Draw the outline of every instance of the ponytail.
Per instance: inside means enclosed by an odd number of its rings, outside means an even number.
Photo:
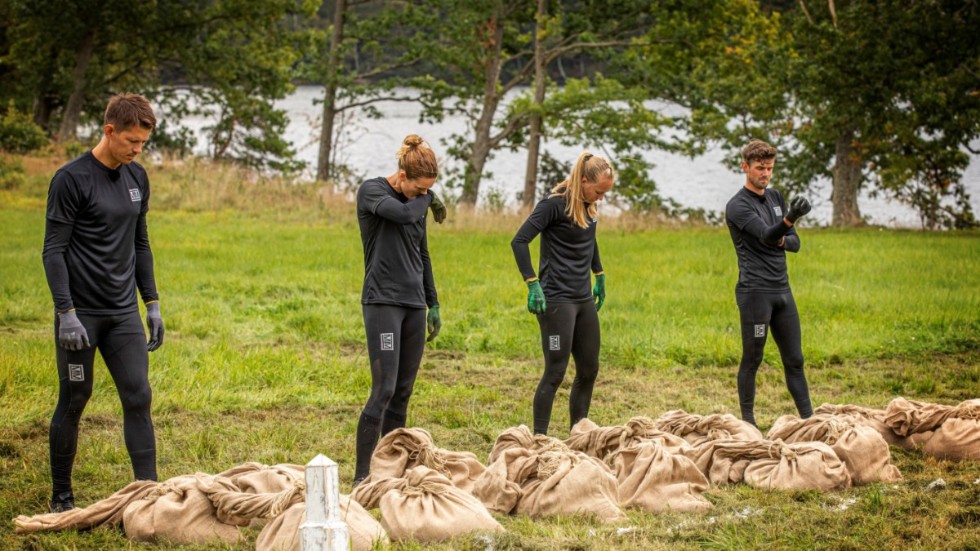
[[[612,167],[606,159],[600,156],[596,156],[585,150],[577,159],[568,178],[551,190],[551,197],[561,196],[565,198],[566,202],[565,214],[578,226],[584,228],[588,227],[586,214],[590,220],[596,218],[597,206],[594,202],[586,207],[582,191],[582,181],[586,180],[592,185],[596,185],[601,177],[605,175],[613,176]]]
[[[416,134],[410,134],[403,140],[403,144],[397,152],[398,169],[405,171],[407,180],[415,180],[421,178],[436,178],[438,174],[438,164],[434,152],[425,140]]]

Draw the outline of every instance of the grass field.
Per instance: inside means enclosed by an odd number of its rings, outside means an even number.
[[[344,198],[312,186],[253,180],[230,169],[194,163],[149,167],[153,189],[150,229],[166,331],[165,346],[150,356],[160,478],[199,471],[216,472],[247,461],[304,463],[320,452],[338,461],[345,488],[352,479],[354,428],[370,384],[359,299],[363,260],[352,206]],[[801,228],[802,253],[790,256],[790,277],[802,317],[803,345],[813,401],[882,407],[895,396],[947,404],[980,396],[980,233],[928,233],[871,228],[847,231]],[[634,221],[604,219],[598,230],[609,294],[602,312],[602,365],[591,416],[599,424],[621,424],[634,414],[655,417],[676,407],[699,414],[737,412],[735,381],[740,348],[733,288],[738,272],[727,229],[645,226]],[[493,549],[819,548],[980,549],[980,463],[941,461],[893,448],[893,459],[907,478],[903,483],[865,486],[841,492],[765,492],[742,486],[711,489],[707,495],[716,507],[707,515],[630,513],[629,527],[608,527],[584,516],[542,520],[498,516],[508,533],[494,538]],[[485,459],[498,433],[507,427],[530,422],[531,397],[540,373],[538,324],[524,309],[525,291],[508,245],[520,218],[474,214],[431,228],[430,243],[444,324],[440,335],[427,349],[409,413],[409,425],[428,428],[441,448],[472,451]],[[46,430],[56,399],[51,300],[41,263],[47,181],[63,157],[17,159],[27,176],[0,181],[0,440],[0,541],[2,549],[74,549],[139,548],[114,530],[18,536],[9,518],[43,511],[49,492]],[[75,473],[76,498],[82,507],[109,495],[130,480],[131,470],[122,440],[120,407],[107,371],[96,369],[96,388],[83,420]],[[780,415],[796,412],[785,388],[776,347],[771,342],[759,378],[757,418],[764,431]],[[556,402],[552,435],[566,437],[568,379]],[[440,549],[488,549],[487,543],[474,537],[443,544]],[[925,490],[938,477],[946,480],[945,490]]]

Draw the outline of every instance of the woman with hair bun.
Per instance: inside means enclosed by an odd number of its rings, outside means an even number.
[[[365,269],[361,300],[372,379],[370,396],[359,418],[356,440],[355,486],[369,474],[370,460],[380,436],[406,425],[407,408],[426,342],[436,337],[441,326],[438,301],[427,244],[426,227],[427,210],[431,207],[435,221],[441,224],[447,211],[431,190],[438,176],[438,164],[434,152],[420,136],[413,134],[406,137],[397,154],[397,169],[391,176],[372,178],[362,183],[357,192],[357,212],[364,255]]]
[[[584,152],[578,157],[568,178],[553,188],[550,195],[539,202],[511,242],[518,267],[528,287],[528,311],[537,315],[545,364],[544,372],[533,399],[533,422],[535,434],[547,434],[555,394],[564,377],[570,356],[575,360],[576,373],[569,397],[570,427],[588,416],[593,388],[599,369],[600,329],[597,313],[605,301],[604,275],[596,240],[597,204],[613,186],[615,175],[607,159]],[[535,275],[528,244],[540,233],[539,273]]]

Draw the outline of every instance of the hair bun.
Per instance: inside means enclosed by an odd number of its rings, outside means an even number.
[[[411,147],[416,147],[422,144],[424,141],[422,137],[416,134],[410,134],[403,140],[403,145]]]

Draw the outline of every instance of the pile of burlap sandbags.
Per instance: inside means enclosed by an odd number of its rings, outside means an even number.
[[[613,469],[618,483],[619,505],[624,508],[637,508],[653,512],[668,510],[684,512],[703,512],[713,506],[702,494],[709,486],[708,481],[691,459],[681,453],[692,448],[683,438],[656,429],[653,421],[646,417],[633,417],[625,425],[600,427],[588,419],[583,419],[572,428],[569,438],[565,442],[568,447],[602,460]]]
[[[767,440],[755,426],[738,419],[730,414],[697,415],[674,409],[662,415],[654,423],[657,428],[684,438],[692,447],[679,451],[694,462],[711,484],[718,485],[741,483],[764,489],[808,489],[829,490],[849,487],[851,482],[849,474],[844,464],[830,447],[822,443],[786,443],[780,440]]]
[[[524,514],[534,517],[582,513],[594,515],[602,521],[615,522],[625,519],[625,515],[618,505],[617,479],[611,469],[598,459],[571,449],[560,440],[542,435],[533,435],[525,425],[503,431],[491,451],[487,471],[477,479],[472,492],[492,511],[507,514]]]
[[[905,437],[907,442],[911,442],[912,447],[919,449],[925,454],[946,459],[980,459],[980,399],[966,400],[955,406],[950,406],[914,401],[899,397],[892,400],[885,409],[883,423],[899,437]]]
[[[891,457],[888,444],[878,431],[864,423],[861,417],[848,415],[816,414],[806,419],[788,415],[778,418],[766,436],[771,440],[781,440],[787,443],[808,442],[821,442],[829,445],[846,466],[854,485],[861,485],[873,482],[891,482],[901,480],[902,476],[898,468],[891,463]]]
[[[448,539],[476,531],[503,531],[503,527],[495,520],[480,500],[469,494],[475,482],[487,469],[473,453],[451,451],[436,447],[430,434],[422,428],[400,428],[389,433],[380,440],[372,456],[370,475],[356,487],[351,497],[366,509],[380,508],[382,525],[394,541],[412,539],[424,543]]]
[[[859,420],[864,424],[876,430],[889,445],[893,445],[908,449],[913,449],[914,445],[908,438],[899,436],[884,423],[885,410],[872,408],[849,404],[834,404],[824,403],[815,409],[815,414],[826,414],[838,416],[848,416]]]
[[[139,541],[163,541],[179,544],[239,543],[244,536],[238,527],[263,528],[258,540],[269,542],[263,549],[298,549],[298,545],[288,545],[284,542],[295,541],[296,534],[281,532],[282,523],[275,523],[287,512],[302,507],[305,494],[304,467],[294,465],[278,465],[270,467],[256,463],[248,463],[215,475],[200,473],[175,477],[162,482],[136,481],[107,498],[88,507],[75,509],[64,513],[51,513],[30,517],[20,516],[15,519],[16,532],[20,533],[90,528],[102,525],[116,526],[123,525],[127,538]],[[368,513],[342,495],[341,508],[349,527],[354,549],[367,550],[372,548],[375,541],[388,542],[383,529]]]

